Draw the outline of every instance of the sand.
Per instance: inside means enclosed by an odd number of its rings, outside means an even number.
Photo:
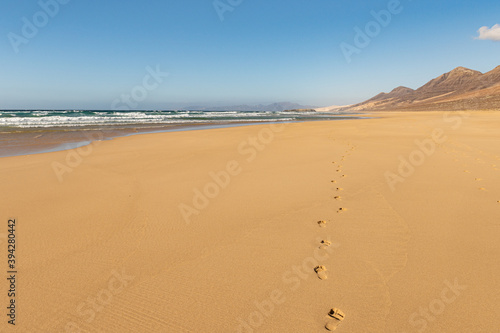
[[[0,211],[3,272],[7,264],[6,235],[8,218],[15,218],[17,243],[16,326],[7,324],[7,281],[0,283],[1,332],[327,332],[325,325],[337,332],[496,332],[500,324],[500,241],[500,113],[457,113],[428,112],[377,114],[371,119],[296,123],[272,126],[268,124],[208,130],[137,135],[95,143],[79,150],[0,158]],[[345,316],[344,320],[329,315],[330,309]]]

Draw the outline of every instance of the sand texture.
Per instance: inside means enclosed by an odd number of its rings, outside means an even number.
[[[7,281],[0,282],[1,332],[326,332],[333,329],[338,333],[498,332],[500,321],[500,112],[437,113],[391,113],[370,119],[262,125],[207,130],[137,135],[95,143],[82,149],[0,159],[0,252],[4,277],[7,260],[7,219],[16,218],[18,284],[16,327],[7,324]]]

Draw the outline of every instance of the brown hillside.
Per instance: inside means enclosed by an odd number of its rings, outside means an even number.
[[[500,65],[494,69],[484,74],[480,72],[462,67],[458,67],[447,73],[441,75],[415,90],[405,87],[399,87],[388,93],[381,93],[370,99],[364,102],[345,108],[344,111],[383,110],[452,110],[482,109],[485,110],[496,109],[500,109]]]

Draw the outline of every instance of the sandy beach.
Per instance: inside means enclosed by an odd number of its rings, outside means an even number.
[[[500,247],[500,118],[499,112],[437,112],[403,113],[374,113],[370,119],[256,125],[206,130],[136,135],[95,142],[75,150],[0,158],[0,222],[0,245],[4,271],[7,267],[8,219],[15,219],[16,251],[16,326],[7,324],[9,280],[1,283],[2,332],[328,332],[324,325],[338,325],[338,333],[497,332],[500,325],[499,301]],[[340,322],[328,315],[331,308],[341,309],[346,318]]]

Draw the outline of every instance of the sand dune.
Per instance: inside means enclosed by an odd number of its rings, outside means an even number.
[[[18,316],[15,328],[2,321],[0,332],[321,332],[369,333],[384,332],[496,332],[500,324],[498,277],[500,273],[500,176],[500,114],[483,112],[447,114],[438,112],[381,114],[373,119],[249,126],[199,131],[146,134],[95,143],[85,149],[0,159],[1,221],[16,217],[19,247]],[[58,176],[53,167],[59,165],[68,167]],[[0,302],[8,304],[6,292],[1,292]]]

